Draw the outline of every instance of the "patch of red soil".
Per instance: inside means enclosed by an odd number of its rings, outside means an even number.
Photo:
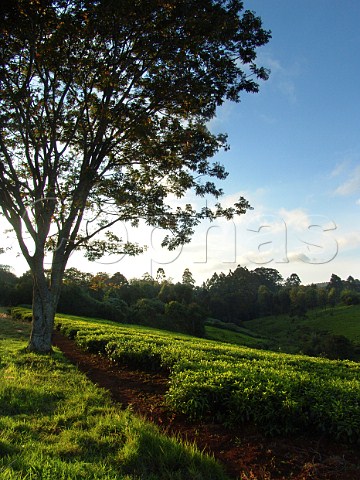
[[[266,437],[252,426],[242,426],[236,429],[230,429],[212,420],[197,422],[189,421],[187,417],[173,413],[165,405],[164,398],[169,382],[165,374],[143,372],[133,369],[129,366],[116,365],[101,356],[87,353],[80,350],[73,341],[63,336],[58,332],[54,332],[53,343],[62,350],[66,357],[99,386],[109,390],[114,401],[120,403],[123,408],[131,407],[132,411],[159,425],[164,432],[185,440],[196,443],[199,449],[213,455],[224,467],[230,477],[246,480],[355,480],[360,478],[360,452],[358,448],[333,442],[327,438],[305,436],[297,437]]]

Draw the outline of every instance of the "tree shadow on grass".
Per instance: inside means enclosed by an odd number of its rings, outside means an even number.
[[[25,341],[29,339],[30,331],[31,326],[29,322],[21,322],[12,318],[8,315],[0,313],[0,340],[12,340]]]
[[[39,413],[44,414],[50,414],[54,413],[58,405],[58,403],[64,399],[64,395],[59,392],[39,392],[29,387],[25,387],[13,385],[9,385],[4,387],[0,392],[0,407],[1,415],[5,416],[22,415],[27,415]]]

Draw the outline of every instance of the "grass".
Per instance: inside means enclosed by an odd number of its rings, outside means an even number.
[[[76,480],[80,479],[93,480],[163,480],[167,479],[182,480],[223,480],[227,478],[215,460],[198,451],[193,445],[184,443],[161,434],[155,426],[140,419],[128,410],[124,411],[112,403],[107,392],[97,387],[64,358],[57,348],[52,356],[41,356],[29,353],[25,349],[29,334],[30,325],[7,318],[2,311],[0,318],[0,479],[12,480],[57,479]]]
[[[356,344],[360,345],[360,305],[354,306],[339,306],[322,310],[317,309],[309,311],[304,317],[289,317],[289,315],[270,316],[256,319],[244,322],[246,329],[256,334],[260,334],[268,339],[269,348],[273,350],[282,350],[291,353],[298,353],[301,347],[302,337],[306,334],[313,332],[322,333],[326,333],[334,335],[343,335]]]
[[[304,317],[291,317],[285,314],[262,317],[243,322],[242,327],[215,320],[208,321],[205,327],[207,339],[256,348],[297,354],[302,352],[306,343],[315,335],[341,335],[352,341],[356,352],[350,357],[355,360],[360,361],[360,305],[348,306],[343,305],[332,308],[310,310]]]
[[[266,341],[262,340],[256,339],[245,334],[211,326],[205,326],[206,335],[206,339],[235,344],[246,346],[253,348],[264,348],[266,345]]]
[[[240,326],[223,322],[219,320],[208,320],[205,325],[205,335],[206,339],[223,342],[246,346],[252,348],[266,349],[268,346],[268,341],[266,338],[262,338],[259,334],[255,333],[250,330]]]
[[[315,310],[309,313],[305,319],[304,324],[320,330],[325,330],[337,335],[343,335],[356,343],[360,343],[360,305],[352,306],[339,306],[332,309],[330,308],[319,312]]]

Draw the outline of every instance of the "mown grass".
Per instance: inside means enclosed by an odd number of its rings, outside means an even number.
[[[57,348],[52,356],[42,356],[27,352],[25,348],[29,333],[29,324],[9,319],[1,315],[0,323],[0,478],[5,480],[66,480],[90,479],[107,480],[190,480],[219,480],[227,478],[215,460],[199,452],[193,445],[181,443],[175,439],[162,435],[155,426],[112,404],[108,393],[93,384],[62,356]]]

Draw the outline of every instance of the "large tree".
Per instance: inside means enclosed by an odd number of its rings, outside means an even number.
[[[225,100],[238,101],[241,91],[257,92],[259,79],[267,79],[267,71],[256,64],[256,49],[268,42],[270,34],[262,28],[261,20],[252,12],[244,10],[241,0],[10,0],[1,2],[0,67],[0,200],[3,214],[15,231],[21,251],[31,269],[34,285],[32,330],[29,347],[33,351],[50,352],[54,314],[58,301],[65,267],[72,252],[83,247],[91,260],[107,252],[135,254],[140,250],[137,246],[122,242],[110,229],[119,221],[130,221],[136,226],[142,218],[148,225],[162,227],[166,232],[163,244],[171,248],[189,241],[194,227],[202,218],[243,214],[250,205],[242,198],[231,208],[224,209],[218,203],[212,212],[208,207],[196,212],[191,206],[170,208],[168,196],[181,198],[190,190],[201,196],[209,194],[219,198],[222,193],[215,180],[227,177],[224,167],[210,160],[220,148],[227,148],[226,135],[211,135],[206,124]]]

